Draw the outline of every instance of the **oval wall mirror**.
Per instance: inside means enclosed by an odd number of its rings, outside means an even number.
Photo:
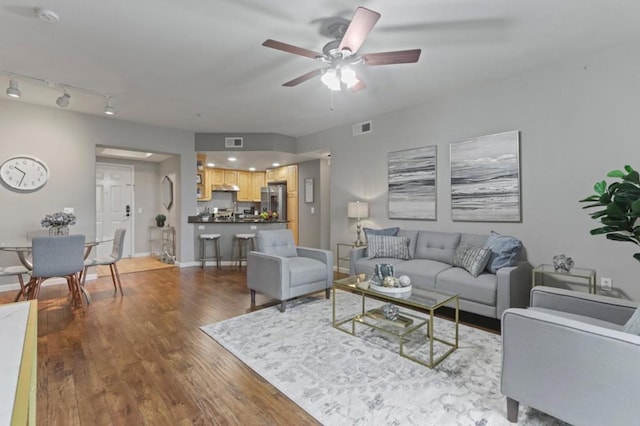
[[[173,182],[168,176],[164,176],[162,183],[162,202],[164,206],[169,211],[173,203]]]

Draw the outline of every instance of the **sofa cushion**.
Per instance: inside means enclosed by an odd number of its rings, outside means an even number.
[[[409,250],[409,237],[398,237],[382,235],[374,235],[370,234],[368,241],[368,255],[369,259],[378,258],[384,258],[388,257],[406,260],[410,259]]]
[[[417,239],[414,259],[428,259],[443,262],[451,265],[452,259],[456,249],[459,244],[461,235],[458,233],[451,233],[428,231],[419,231]]]
[[[453,267],[442,272],[437,276],[436,289],[451,293],[459,294],[460,298],[466,300],[488,305],[495,306],[497,302],[497,276],[493,274],[485,273],[480,274],[477,278],[472,277],[466,270],[457,267]]]
[[[319,281],[327,280],[327,266],[322,262],[315,259],[304,257],[291,257],[289,261],[290,286],[295,287],[300,285],[304,285]]]
[[[625,332],[633,334],[640,335],[640,307],[638,307],[632,316],[625,324],[622,329]]]
[[[402,236],[407,237],[410,239],[409,246],[409,254],[411,259],[415,259],[415,252],[418,233],[418,231],[416,230],[406,230],[400,229],[397,234],[397,236],[404,237]]]
[[[484,270],[489,259],[492,253],[490,249],[475,246],[465,242],[461,242],[456,250],[451,265],[461,267],[468,271],[473,277],[477,277]]]
[[[424,259],[418,259],[397,263],[395,265],[395,275],[398,277],[404,275],[410,276],[412,286],[415,286],[421,288],[435,288],[436,281],[436,277],[443,271],[451,268],[451,265],[442,262]]]
[[[521,241],[513,237],[501,235],[493,231],[492,230],[485,247],[491,249],[492,254],[486,269],[490,272],[495,274],[498,269],[515,265],[519,257],[522,246]]]
[[[259,231],[256,237],[257,247],[258,251],[269,254],[286,257],[297,257],[297,252],[293,236],[289,230],[266,230],[264,231]]]

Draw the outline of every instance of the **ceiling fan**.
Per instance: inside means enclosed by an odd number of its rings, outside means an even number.
[[[335,39],[324,45],[322,53],[270,39],[266,40],[262,45],[268,47],[320,61],[327,66],[309,72],[283,84],[283,86],[292,87],[320,75],[323,83],[331,90],[338,91],[345,89],[349,89],[354,92],[364,89],[366,86],[358,77],[354,67],[363,66],[373,66],[417,62],[421,53],[421,49],[359,54],[358,51],[368,35],[379,19],[381,14],[363,7],[358,7],[355,12],[350,22],[338,22],[328,27],[329,32]]]

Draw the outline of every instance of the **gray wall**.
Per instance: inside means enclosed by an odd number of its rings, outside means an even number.
[[[2,220],[0,224],[0,240],[7,242],[23,239],[27,230],[40,229],[40,220],[45,214],[60,210],[64,207],[74,207],[78,220],[72,231],[92,235],[95,231],[95,145],[127,148],[180,155],[174,171],[177,175],[184,173],[192,175],[195,162],[194,137],[192,132],[168,129],[64,111],[59,109],[30,105],[18,101],[0,100],[0,151],[3,160],[13,155],[26,154],[36,156],[48,165],[50,172],[50,181],[41,190],[26,194],[10,191],[0,185],[0,202],[2,206]],[[195,211],[196,202],[193,187],[190,180],[180,179],[176,210],[180,223],[186,224],[178,230],[178,260],[193,261],[193,228],[186,225],[187,216]],[[0,266],[18,263],[15,254],[0,251]],[[4,279],[0,284],[16,281],[11,279]]]
[[[321,248],[321,211],[320,207],[321,203],[320,192],[321,188],[320,169],[320,160],[314,160],[298,164],[298,190],[299,224],[299,246]],[[310,178],[314,180],[314,203],[305,203],[305,180]],[[310,211],[314,209],[313,213]]]
[[[346,204],[351,200],[362,199],[370,201],[370,218],[362,226],[400,226],[406,228],[487,233],[492,230],[521,238],[526,248],[528,258],[533,265],[551,262],[553,255],[563,253],[574,258],[577,267],[596,268],[599,277],[613,277],[614,294],[640,301],[640,286],[637,278],[640,266],[632,257],[638,247],[628,243],[611,242],[602,237],[589,236],[589,230],[597,225],[581,207],[577,200],[591,194],[594,182],[603,179],[608,171],[630,164],[639,169],[637,117],[640,105],[640,41],[524,73],[510,79],[459,91],[415,107],[376,117],[364,117],[373,119],[373,133],[352,138],[350,124],[299,138],[299,153],[328,148],[331,152],[331,246],[340,241],[352,241],[354,224],[346,220]],[[453,222],[450,214],[449,143],[511,130],[521,130],[522,223],[487,223]],[[438,221],[388,220],[387,215],[387,152],[437,144],[437,161]]]

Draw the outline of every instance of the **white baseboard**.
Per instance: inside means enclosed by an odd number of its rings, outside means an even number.
[[[16,291],[20,289],[20,286],[18,282],[10,283],[11,284],[0,285],[0,292]],[[50,285],[65,284],[67,283],[66,279],[62,278],[52,278],[54,279],[49,279],[43,282],[41,286],[45,287]],[[97,274],[87,274],[86,281],[92,281],[98,279]]]

